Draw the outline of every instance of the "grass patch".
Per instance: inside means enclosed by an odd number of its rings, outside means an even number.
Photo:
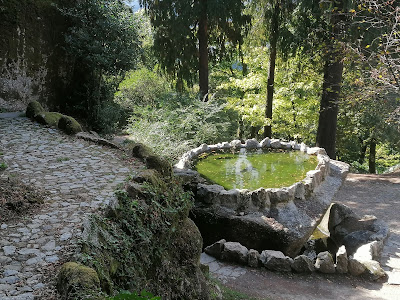
[[[0,171],[2,171],[8,168],[7,164],[3,162],[1,162],[0,165]]]

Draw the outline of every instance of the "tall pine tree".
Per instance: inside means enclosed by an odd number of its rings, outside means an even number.
[[[191,87],[196,81],[197,71],[201,98],[207,102],[209,89],[208,85],[209,43],[219,47],[218,52],[223,53],[225,43],[229,42],[235,45],[241,45],[243,27],[248,23],[250,18],[243,14],[244,0],[197,0],[193,1],[181,0],[140,0],[141,4],[148,13],[155,30],[154,40],[154,47],[159,57],[162,68],[172,77],[176,79],[177,90],[182,90],[185,82]]]

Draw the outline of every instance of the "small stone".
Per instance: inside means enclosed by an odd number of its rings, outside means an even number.
[[[53,256],[49,256],[45,257],[45,261],[50,263],[54,263],[58,261],[59,260],[58,256],[54,255]]]
[[[348,260],[346,248],[343,244],[338,250],[336,254],[336,272],[342,274],[347,273],[348,271]]]
[[[294,271],[298,273],[311,273],[315,270],[313,260],[311,260],[308,256],[304,255],[298,255],[293,261],[293,262],[291,266]]]
[[[270,147],[275,148],[273,149],[277,149],[281,148],[281,143],[279,139],[271,139],[270,143]]]
[[[238,149],[242,147],[242,144],[240,140],[234,140],[230,142],[231,147],[235,149]]]
[[[0,256],[0,265],[3,265],[8,263],[12,261],[12,259],[6,256]]]
[[[262,148],[266,148],[270,147],[271,141],[269,140],[271,139],[267,137],[263,139],[260,143],[260,144]]]
[[[256,149],[261,147],[260,143],[257,140],[253,138],[254,139],[250,139],[246,140],[245,144],[245,148],[250,149]]]
[[[264,250],[261,254],[260,259],[263,264],[267,269],[275,271],[284,272],[290,272],[291,270],[291,265],[293,261],[294,260],[289,257],[285,256],[281,251],[269,250]]]
[[[247,256],[248,262],[248,266],[255,268],[259,267],[260,263],[260,255],[258,251],[253,249],[250,249],[248,252]]]
[[[42,245],[42,249],[47,251],[51,251],[55,249],[55,242],[56,241],[52,240],[50,241],[43,246]]]
[[[348,261],[348,270],[350,274],[354,276],[358,276],[362,274],[366,271],[366,267],[360,262],[357,260],[350,257]]]
[[[328,251],[323,251],[325,252],[322,252],[317,255],[317,259],[315,265],[315,269],[323,273],[335,273],[335,269],[334,262],[332,256]]]
[[[240,263],[243,264],[247,264],[247,259],[248,249],[237,242],[226,242],[223,248],[223,252],[221,253],[221,257],[223,260]]]
[[[6,224],[2,224],[0,228],[3,230],[9,227],[8,226],[7,224]]]
[[[0,283],[10,284],[14,284],[18,282],[20,280],[18,276],[8,276],[10,277],[5,277],[1,279],[0,278]]]
[[[43,288],[45,285],[42,283],[39,283],[35,284],[32,288],[34,289],[32,290],[37,290]]]
[[[18,274],[18,271],[11,269],[6,269],[8,270],[4,270],[3,275],[5,277],[12,276]]]
[[[72,234],[68,232],[65,233],[60,236],[60,241],[65,241],[71,238]]]
[[[204,250],[204,252],[216,258],[221,258],[221,254],[223,250],[224,244],[226,243],[226,239],[222,239],[211,245],[206,247]]]
[[[16,250],[16,247],[14,246],[4,246],[3,249],[5,255],[8,256],[14,254]]]

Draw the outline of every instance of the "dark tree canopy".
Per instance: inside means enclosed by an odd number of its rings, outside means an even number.
[[[159,57],[161,66],[169,75],[177,80],[177,88],[182,87],[185,81],[190,87],[196,82],[200,56],[210,54],[210,58],[219,58],[226,54],[226,42],[235,45],[242,43],[242,29],[249,21],[249,17],[243,14],[244,4],[243,0],[198,0],[194,1],[180,0],[165,0],[161,1],[149,0],[140,0],[141,4],[148,12],[155,30],[154,39],[154,48]],[[201,30],[205,30],[206,38],[206,49],[208,49],[208,53],[201,53],[200,49],[201,47],[199,40],[200,35],[203,34]],[[205,26],[200,26],[201,22],[205,22]],[[212,52],[209,48],[208,45],[212,45]]]

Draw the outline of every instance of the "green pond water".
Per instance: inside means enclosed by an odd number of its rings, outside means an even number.
[[[195,166],[200,175],[211,182],[222,186],[226,189],[245,189],[254,190],[261,187],[266,188],[273,188],[286,187],[304,179],[307,172],[316,168],[318,161],[316,156],[311,156],[299,151],[277,152],[248,151],[241,149],[240,153],[213,153],[199,159]]]

